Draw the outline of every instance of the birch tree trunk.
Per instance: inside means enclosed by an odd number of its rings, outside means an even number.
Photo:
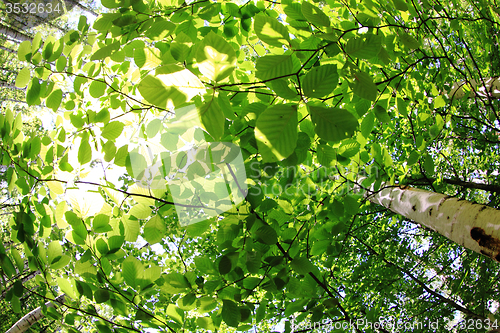
[[[0,88],[7,88],[17,90],[23,90],[26,88],[20,88],[11,83],[5,81],[0,79]]]
[[[10,27],[0,24],[0,34],[3,34],[13,39],[19,40],[22,41],[31,41],[34,39],[33,38],[25,34]]]
[[[42,308],[38,307],[24,316],[9,329],[5,333],[22,333],[29,329],[32,325],[43,317]],[[63,295],[58,296],[54,301],[58,303],[63,304],[65,298],[65,294],[61,294]],[[44,304],[47,307],[55,307],[56,305],[52,302],[48,302]]]
[[[469,249],[487,256],[500,262],[500,210],[480,204],[476,204],[445,195],[420,189],[395,186],[382,188],[383,189],[367,197],[373,203],[381,205],[396,213],[437,232],[455,242]]]
[[[465,94],[464,86],[467,86],[471,89],[469,97],[473,97],[476,96],[488,98],[488,97],[496,99],[500,98],[500,77],[491,77],[485,79],[484,82],[473,80],[471,80],[468,85],[467,82],[463,81],[454,84],[452,88],[446,95],[449,99],[460,99],[464,97],[466,93]]]
[[[75,0],[65,0],[66,3],[70,3],[74,6],[76,6],[85,11],[97,17],[99,14],[94,11],[86,6],[81,4],[79,1]]]
[[[11,49],[7,47],[0,45],[0,49],[13,54],[17,54],[17,51]]]

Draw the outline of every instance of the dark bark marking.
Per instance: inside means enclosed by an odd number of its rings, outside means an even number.
[[[416,205],[413,205],[412,208],[413,211],[416,211]]]
[[[475,240],[480,246],[493,251],[494,252],[500,252],[500,240],[491,236],[486,234],[484,230],[481,228],[476,227],[472,228],[470,232],[471,238]],[[500,254],[496,256],[499,258]]]
[[[486,209],[488,207],[484,205],[479,209],[479,213],[480,212]]]
[[[429,216],[433,216],[432,215],[433,208],[430,208],[429,211]]]

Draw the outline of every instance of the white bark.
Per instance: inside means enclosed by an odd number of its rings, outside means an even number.
[[[13,54],[17,54],[17,51],[11,49],[7,47],[0,45],[0,49]]]
[[[11,83],[5,81],[0,79],[0,88],[5,88],[17,90],[23,90],[26,88],[20,88]]]
[[[487,98],[490,97],[496,99],[500,98],[500,77],[492,77],[484,79],[484,82],[479,81],[475,80],[471,80],[468,85],[464,80],[459,83],[455,83],[450,91],[445,95],[450,99],[460,99],[465,96],[465,92],[463,88],[467,85],[469,89],[471,89],[469,97],[475,97],[475,96]]]
[[[9,329],[5,333],[22,333],[29,329],[33,324],[43,317],[42,308],[38,306],[38,308],[30,312],[24,316]],[[58,296],[54,301],[58,303],[63,304],[65,298],[65,294],[61,294],[63,295]],[[55,307],[56,305],[52,302],[48,302],[44,304],[47,307]]]
[[[31,41],[34,39],[33,38],[22,33],[10,27],[0,24],[0,34],[3,34],[12,38],[16,40],[23,41]]]
[[[96,12],[88,7],[87,7],[83,5],[77,0],[66,0],[66,2],[68,2],[78,7],[84,11],[85,11],[97,17],[98,16],[100,15],[96,13]]]
[[[500,210],[480,204],[474,204],[468,201],[447,196],[442,194],[414,188],[405,188],[393,185],[367,197],[373,203],[379,204],[398,214],[435,231],[455,242],[469,249],[500,261]]]

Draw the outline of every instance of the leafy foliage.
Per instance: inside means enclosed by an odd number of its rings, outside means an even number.
[[[470,91],[467,98],[448,100],[446,93],[455,82],[465,82],[464,90],[474,90],[470,82],[497,75],[490,54],[499,45],[476,31],[497,31],[499,12],[485,3],[424,1],[302,2],[295,1],[234,3],[205,1],[101,1],[108,10],[90,26],[84,20],[60,39],[36,37],[19,45],[17,57],[27,65],[17,76],[16,87],[26,89],[26,104],[50,108],[56,126],[45,134],[23,132],[23,117],[8,109],[0,116],[1,156],[8,177],[5,186],[18,200],[7,223],[9,247],[0,247],[0,265],[4,276],[5,300],[19,313],[24,292],[44,303],[64,292],[66,305],[42,310],[69,333],[81,326],[92,332],[142,332],[148,329],[176,331],[244,331],[256,327],[265,331],[285,317],[285,331],[290,333],[292,316],[296,323],[343,322],[392,316],[402,323],[439,321],[439,333],[467,318],[498,319],[494,308],[498,298],[498,264],[368,202],[357,190],[361,187],[378,189],[383,181],[417,186],[498,207],[498,100],[492,91],[485,97]],[[39,273],[30,288],[14,281],[24,265]],[[240,156],[246,168],[232,168]],[[216,150],[219,140],[227,144],[226,149]],[[224,181],[210,183],[219,173]]]

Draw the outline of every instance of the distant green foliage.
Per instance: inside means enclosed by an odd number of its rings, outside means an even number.
[[[474,182],[498,184],[499,102],[491,98],[446,99],[446,93],[455,82],[486,79],[495,71],[488,50],[498,50],[498,43],[476,33],[480,29],[490,31],[500,23],[499,10],[484,1],[318,1],[250,1],[240,5],[230,2],[163,0],[102,0],[107,9],[90,27],[85,20],[58,40],[39,36],[19,46],[18,57],[28,66],[17,75],[16,87],[26,87],[26,103],[51,108],[56,126],[47,133],[23,133],[23,117],[9,109],[0,115],[0,155],[9,175],[8,191],[19,193],[16,211],[8,222],[10,240],[21,256],[9,247],[0,249],[4,288],[12,285],[17,265],[25,261],[31,270],[42,272],[33,280],[37,288],[19,287],[4,298],[19,313],[25,292],[43,303],[65,292],[67,306],[43,311],[65,331],[144,332],[149,328],[173,332],[271,330],[273,325],[286,318],[285,332],[290,332],[292,316],[296,325],[326,321],[346,323],[360,319],[374,323],[389,316],[402,323],[439,321],[438,332],[445,332],[463,318],[487,318],[499,298],[498,264],[366,201],[354,188],[374,186],[377,190],[382,181],[418,186],[498,207],[498,193],[474,189]],[[201,149],[192,157],[185,148],[187,142],[195,148],[222,141],[229,149]],[[230,143],[240,148],[246,170],[230,168],[239,152]],[[210,184],[211,174],[223,173],[225,182]],[[237,197],[247,193],[238,178],[246,179],[248,197],[239,204]],[[201,216],[210,217],[185,226],[180,222]],[[155,166],[160,178],[148,179]],[[362,184],[353,185],[361,174],[367,177]],[[451,179],[463,180],[458,187]]]

